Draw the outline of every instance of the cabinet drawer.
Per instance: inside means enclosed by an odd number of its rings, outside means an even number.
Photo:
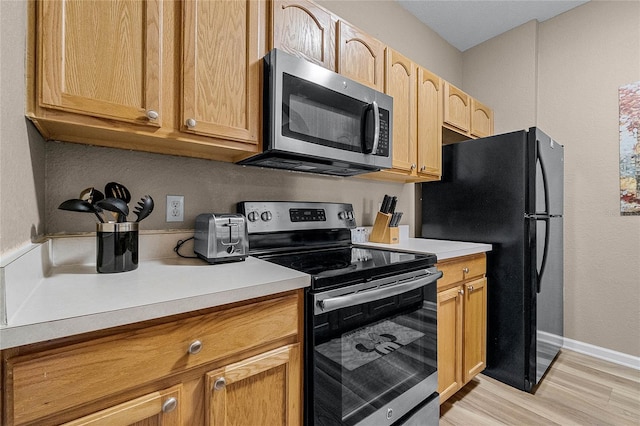
[[[446,288],[448,286],[455,283],[484,276],[486,273],[486,257],[484,253],[482,254],[448,259],[437,264],[438,269],[443,272],[443,277],[438,280],[438,289]]]
[[[293,294],[282,297],[179,320],[174,322],[73,345],[67,348],[16,357],[7,361],[7,391],[14,396],[7,409],[12,412],[16,424],[24,423],[152,381],[168,375],[211,362],[275,340],[298,335],[298,296]]]

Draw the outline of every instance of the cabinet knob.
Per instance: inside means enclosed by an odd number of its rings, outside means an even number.
[[[190,118],[186,120],[186,126],[190,128],[194,128],[195,127],[197,123],[195,119],[191,118]]]
[[[157,112],[153,110],[148,110],[146,113],[147,118],[150,120],[157,120],[159,116],[158,112]]]
[[[188,353],[194,355],[198,353],[202,350],[203,345],[201,341],[197,340],[194,340],[190,345],[188,349]]]
[[[224,377],[219,377],[214,383],[213,389],[216,390],[223,390],[226,386],[226,381]]]
[[[463,271],[463,273],[467,274],[469,273],[469,269],[468,267],[464,267],[462,271]]]
[[[464,289],[461,288],[458,292],[460,296],[461,295],[464,295]]]
[[[467,288],[469,292],[473,292],[474,288],[472,285],[469,285]]]
[[[415,163],[411,165],[411,170],[415,170],[417,167],[417,166]]]
[[[177,399],[174,397],[172,397],[168,399],[162,404],[162,408],[161,408],[163,413],[167,413],[171,412],[176,409],[177,405]]]
[[[420,169],[421,172],[424,172],[426,170],[426,166],[422,166]]]

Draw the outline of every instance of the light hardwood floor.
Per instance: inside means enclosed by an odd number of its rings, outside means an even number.
[[[481,374],[445,402],[441,407],[440,425],[577,425],[640,425],[640,371],[624,367],[568,350],[562,350],[534,394],[525,393]]]

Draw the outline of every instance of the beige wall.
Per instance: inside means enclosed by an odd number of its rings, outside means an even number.
[[[26,37],[26,3],[21,1],[4,1],[0,2],[0,166],[0,256],[4,253],[28,244],[32,238],[44,232],[44,176],[45,162],[44,145],[41,138],[33,126],[24,117],[25,92],[24,69]]]
[[[137,198],[149,192],[156,201],[156,210],[143,224],[144,229],[192,228],[197,213],[235,211],[235,202],[248,199],[323,200],[354,203],[358,224],[371,225],[379,201],[385,193],[399,196],[398,211],[406,212],[401,223],[410,225],[413,233],[415,201],[413,184],[383,183],[352,178],[337,178],[245,167],[224,163],[63,143],[43,143],[28,124],[24,118],[24,55],[26,27],[26,2],[1,0],[2,20],[2,122],[0,191],[2,198],[0,209],[0,254],[7,253],[16,247],[29,243],[34,236],[44,233],[71,233],[95,230],[91,216],[56,210],[59,203],[69,198],[76,198],[82,189],[89,186],[103,187],[106,182],[115,180],[126,184]],[[345,19],[380,38],[415,60],[454,81],[461,81],[461,54],[394,2],[365,1],[359,2],[321,2],[328,8],[340,14]],[[185,223],[168,223],[164,221],[166,194],[185,195]],[[403,38],[412,39],[414,43],[403,43]]]
[[[366,0],[318,0],[317,3],[354,25],[377,38],[395,50],[410,58],[417,63],[456,85],[460,86],[462,82],[462,53],[447,42],[394,1]]]
[[[540,24],[528,23],[464,53],[464,88],[494,108],[496,115],[496,131],[502,132],[537,125],[565,146],[565,331],[569,338],[640,357],[640,216],[619,216],[619,180],[618,87],[640,80],[640,2],[592,1],[573,10]]]
[[[321,4],[487,103],[496,111],[496,131],[507,131],[537,123],[566,146],[567,165],[566,228],[566,315],[567,337],[639,356],[640,299],[639,294],[640,222],[638,217],[619,217],[617,193],[617,86],[640,79],[638,44],[638,2],[607,3],[591,2],[539,26],[532,22],[461,54],[391,1],[354,2],[320,1]],[[163,221],[165,194],[185,194],[186,222],[177,226],[190,228],[197,213],[209,211],[230,211],[235,201],[252,198],[353,201],[360,222],[368,223],[383,193],[398,193],[403,211],[413,212],[413,185],[387,184],[353,179],[329,178],[278,171],[245,168],[225,163],[63,143],[43,143],[24,118],[24,51],[26,27],[26,4],[22,1],[1,0],[0,5],[0,89],[0,256],[31,241],[32,236],[46,232],[75,232],[93,229],[91,217],[59,211],[55,208],[63,199],[75,197],[87,185],[101,186],[109,180],[118,180],[129,186],[136,197],[149,193],[159,202],[155,212],[144,224],[145,229],[168,229],[176,226]],[[410,213],[402,223],[413,223]]]

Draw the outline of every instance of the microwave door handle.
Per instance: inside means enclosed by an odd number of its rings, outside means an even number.
[[[371,105],[373,109],[374,115],[374,138],[373,145],[371,153],[373,155],[377,154],[377,150],[379,142],[380,130],[380,124],[379,107],[377,102],[373,101]]]

